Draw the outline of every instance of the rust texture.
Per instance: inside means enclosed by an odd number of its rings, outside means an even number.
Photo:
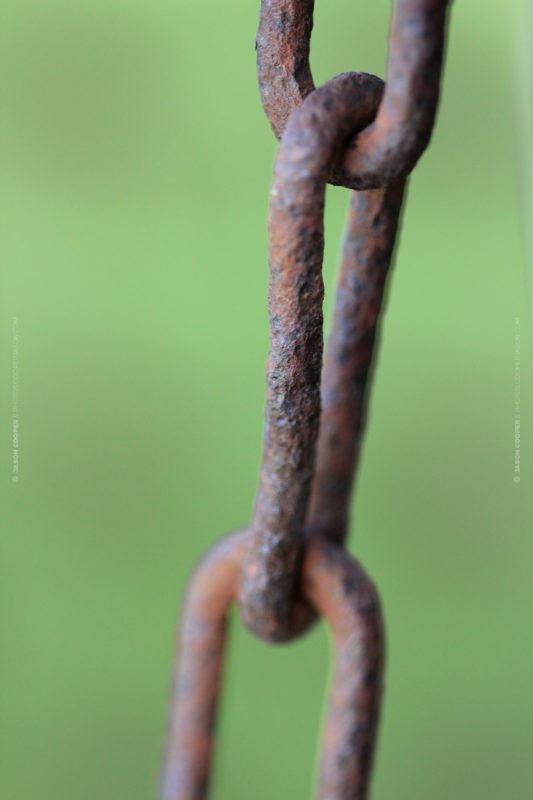
[[[285,642],[304,632],[321,615],[329,622],[335,650],[335,670],[326,719],[318,794],[319,800],[364,800],[367,796],[378,720],[384,655],[382,625],[377,592],[361,568],[342,548],[347,533],[350,498],[360,452],[380,320],[398,228],[407,177],[429,142],[438,103],[448,0],[396,0],[391,27],[387,84],[367,73],[345,73],[316,90],[308,61],[313,19],[314,0],[262,0],[257,45],[257,67],[263,107],[281,143],[275,165],[269,212],[269,317],[270,329],[264,445],[258,490],[250,528],[221,539],[202,561],[192,579],[183,611],[160,800],[205,800],[207,794],[229,607],[237,601],[245,627],[267,642]],[[323,364],[323,214],[327,182],[347,186],[352,192],[337,289],[333,324]]]
[[[373,584],[356,561],[343,551],[319,537],[315,537],[307,549],[303,560],[301,590],[308,604],[328,622],[334,648],[335,667],[324,731],[317,800],[363,800],[367,797],[379,711],[383,660],[383,631],[378,597]],[[167,747],[160,792],[160,800],[203,800],[208,796],[209,778],[215,732],[218,693],[223,665],[226,621],[229,607],[238,594],[242,561],[245,555],[247,531],[222,538],[205,556],[192,578],[185,601],[178,641],[178,666],[174,679]]]
[[[317,198],[309,206],[310,215],[298,215],[290,222],[281,203],[270,217],[281,243],[275,267],[286,269],[285,293],[276,293],[269,304],[275,309],[277,329],[273,335],[267,375],[268,384],[264,458],[244,573],[241,610],[246,625],[264,640],[281,641],[294,638],[308,628],[314,615],[303,612],[294,591],[304,539],[317,532],[341,545],[347,534],[350,496],[363,432],[368,383],[378,323],[404,194],[402,179],[387,189],[353,193],[344,245],[333,322],[322,372],[321,398],[318,391],[321,360],[322,285],[315,275],[316,296],[305,295],[303,301],[314,301],[313,314],[304,303],[301,310],[304,321],[296,320],[298,334],[308,335],[311,354],[289,327],[294,320],[294,297],[299,299],[302,277],[283,248],[289,243],[298,247],[298,236],[279,227],[279,213],[287,226],[292,224],[314,244],[314,258],[322,258],[322,208]],[[323,97],[324,108],[329,108],[330,89],[348,85],[353,76],[345,76],[320,89],[304,105],[310,107],[309,114],[320,124],[317,107]],[[296,250],[293,257],[304,251],[306,268],[319,270],[321,265],[311,260],[311,246],[302,244],[302,251]],[[319,216],[315,234],[306,225],[316,212]],[[278,321],[284,309],[288,320],[283,328]],[[278,203],[280,195],[275,194],[272,203]],[[297,190],[292,200],[302,196]]]
[[[396,0],[392,15],[386,85],[384,96],[375,120],[360,135],[354,130],[337,157],[329,179],[332,183],[355,189],[383,188],[396,179],[408,176],[429,143],[438,104],[449,0]],[[310,42],[313,25],[314,0],[262,0],[259,27],[256,42],[258,79],[264,109],[276,136],[281,137],[292,112],[315,87],[309,62]]]
[[[352,193],[338,281],[332,328],[329,336],[323,368],[321,396],[322,407],[313,481],[307,519],[307,530],[312,533],[319,533],[340,544],[344,543],[348,527],[349,503],[363,435],[371,367],[375,365],[375,349],[377,328],[396,237],[404,193],[404,181],[400,179],[387,188]]]
[[[317,530],[341,544],[346,534],[350,496],[361,439],[372,351],[388,266],[392,257],[405,179],[428,143],[438,100],[448,0],[398,0],[393,11],[387,82],[384,92],[379,78],[362,73],[345,73],[316,91],[308,62],[314,3],[309,0],[263,0],[257,39],[257,67],[263,105],[274,131],[283,138],[275,169],[270,212],[270,350],[267,368],[267,401],[263,460],[243,577],[240,612],[248,629],[266,641],[285,642],[304,632],[314,620],[310,610],[297,628],[293,618],[299,563],[307,533]],[[370,194],[353,198],[333,332],[323,372],[324,416],[321,420],[318,381],[322,355],[322,285],[317,276],[323,253],[322,213],[326,181],[357,189],[379,187]],[[376,105],[367,102],[368,119],[362,123],[364,104],[355,87],[374,86]],[[308,507],[319,421],[322,427],[312,498]]]
[[[243,621],[255,634],[267,640],[282,641],[294,637],[291,615],[296,577],[303,544],[302,536],[312,476],[320,413],[320,378],[322,363],[322,303],[323,217],[326,182],[332,160],[348,133],[367,124],[379,101],[382,83],[376,78],[359,74],[347,74],[335,78],[311,94],[290,117],[275,164],[269,216],[270,266],[269,307],[271,341],[267,371],[267,395],[263,460],[243,573],[243,584],[240,598]]]

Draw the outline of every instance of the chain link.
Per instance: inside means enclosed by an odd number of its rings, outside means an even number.
[[[306,631],[319,614],[329,622],[335,645],[335,673],[329,706],[318,796],[322,800],[364,800],[367,795],[380,702],[383,659],[383,635],[377,591],[359,564],[342,549],[348,529],[349,504],[362,438],[380,312],[399,225],[406,178],[429,142],[438,103],[448,0],[396,0],[391,27],[387,86],[377,77],[363,73],[343,73],[316,90],[309,65],[314,0],[263,0],[257,42],[258,78],[264,110],[281,142],[275,165],[269,212],[269,310],[270,332],[263,460],[251,527],[221,539],[204,558],[192,578],[183,611],[160,800],[199,800],[206,797],[229,605],[237,600],[245,626],[264,641],[284,643]],[[322,272],[324,200],[327,182],[353,189],[340,269],[332,329],[323,362]]]

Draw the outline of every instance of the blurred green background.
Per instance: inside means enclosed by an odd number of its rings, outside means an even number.
[[[3,0],[0,39],[1,155],[0,210],[1,327],[0,794],[11,800],[145,800],[155,795],[164,726],[177,606],[191,567],[216,536],[249,521],[261,450],[267,329],[266,212],[275,141],[259,105],[253,50],[259,3],[179,0],[66,2]],[[521,217],[528,189],[526,78],[523,73],[526,20],[521,0],[506,3],[454,2],[441,110],[433,143],[413,177],[384,328],[368,431],[356,497],[357,520],[349,543],[381,587],[388,629],[387,686],[373,791],[376,800],[529,800],[533,795],[532,642],[531,381],[527,284]],[[329,659],[325,628],[289,647],[267,648],[234,625],[212,798],[310,798]],[[312,60],[317,84],[340,71],[358,69],[384,75],[389,2],[317,2]],[[326,312],[330,314],[335,267],[347,200],[345,190],[327,191]],[[13,382],[19,386],[19,482],[12,481]],[[521,375],[521,483],[514,482],[517,366]]]

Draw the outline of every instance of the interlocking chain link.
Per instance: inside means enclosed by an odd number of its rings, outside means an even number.
[[[269,310],[270,330],[264,448],[259,486],[250,528],[222,538],[204,558],[192,578],[183,610],[160,800],[202,800],[207,794],[228,607],[237,600],[245,626],[264,641],[285,642],[304,632],[319,614],[328,620],[335,645],[335,672],[328,713],[318,794],[319,800],[364,800],[367,796],[380,704],[383,661],[383,636],[378,594],[360,565],[342,549],[348,527],[349,502],[362,438],[377,328],[404,196],[406,178],[429,142],[438,103],[448,0],[396,0],[391,27],[387,86],[377,77],[363,73],[343,73],[316,90],[308,64],[314,0],[263,0],[257,42],[258,77],[264,109],[281,143],[275,165],[269,212]],[[324,199],[328,181],[353,189],[340,269],[332,330],[323,363],[322,281]]]
[[[331,182],[353,189],[368,189],[388,186],[394,179],[408,176],[429,142],[437,110],[446,28],[446,17],[449,0],[396,0],[391,21],[386,86],[375,120],[340,150],[332,167]],[[313,25],[314,0],[262,0],[259,27],[256,43],[259,87],[265,112],[277,137],[281,138],[291,114],[315,88],[309,63],[310,42]]]
[[[270,210],[270,352],[267,370],[267,399],[264,454],[240,597],[244,623],[260,638],[283,642],[295,636],[311,618],[292,602],[305,531],[318,531],[333,541],[344,541],[349,503],[362,422],[362,404],[386,272],[392,254],[403,190],[402,183],[429,141],[438,101],[445,32],[447,0],[397,0],[392,20],[387,85],[366,73],[351,73],[336,77],[316,92],[308,61],[314,2],[310,0],[263,0],[257,42],[258,77],[264,108],[277,136],[284,134],[276,164]],[[355,319],[340,308],[335,309],[335,336],[325,361],[323,395],[326,412],[315,466],[314,459],[320,411],[320,371],[322,359],[322,294],[304,294],[298,286],[297,263],[306,262],[308,278],[320,278],[323,254],[322,207],[326,179],[353,189],[387,187],[382,194],[363,199],[346,241],[358,241],[350,272],[366,268],[371,281],[379,281],[381,291],[354,300],[360,317],[371,321],[357,347],[348,330]],[[308,183],[316,182],[317,192],[305,211],[306,173],[312,160],[314,171]],[[340,403],[333,388],[342,385],[348,390]],[[315,479],[305,527],[313,472]],[[362,392],[348,391],[356,380]],[[379,224],[375,218],[375,205],[381,209]],[[353,399],[361,411],[354,415]],[[324,139],[330,134],[333,138],[327,147]],[[349,353],[351,363],[339,356]]]

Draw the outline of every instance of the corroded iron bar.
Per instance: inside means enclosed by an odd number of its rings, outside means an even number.
[[[391,25],[386,87],[383,99],[375,120],[364,132],[352,131],[339,154],[329,176],[332,183],[355,189],[382,188],[398,178],[407,177],[428,145],[438,105],[449,0],[395,0]],[[292,112],[315,87],[309,62],[310,42],[313,25],[314,0],[262,0],[259,26],[256,43],[258,80],[264,109],[275,133],[280,139]]]
[[[322,407],[314,473],[306,527],[309,533],[319,533],[342,546],[347,535],[350,501],[364,430],[371,370],[375,367],[375,354],[378,325],[399,224],[405,185],[401,178],[388,188],[352,193],[343,247],[332,326],[327,345],[322,374],[321,397]]]
[[[323,217],[326,182],[332,160],[349,133],[365,125],[374,112],[381,93],[381,82],[376,77],[347,74],[333,79],[307,97],[303,104],[293,112],[283,137],[275,165],[269,216],[269,294],[270,348],[267,369],[267,392],[263,460],[244,566],[241,605],[244,623],[257,635],[269,641],[283,641],[293,636],[290,609],[293,601],[303,542],[303,532],[314,465],[315,448],[320,416],[320,379],[322,364],[322,303]]]

